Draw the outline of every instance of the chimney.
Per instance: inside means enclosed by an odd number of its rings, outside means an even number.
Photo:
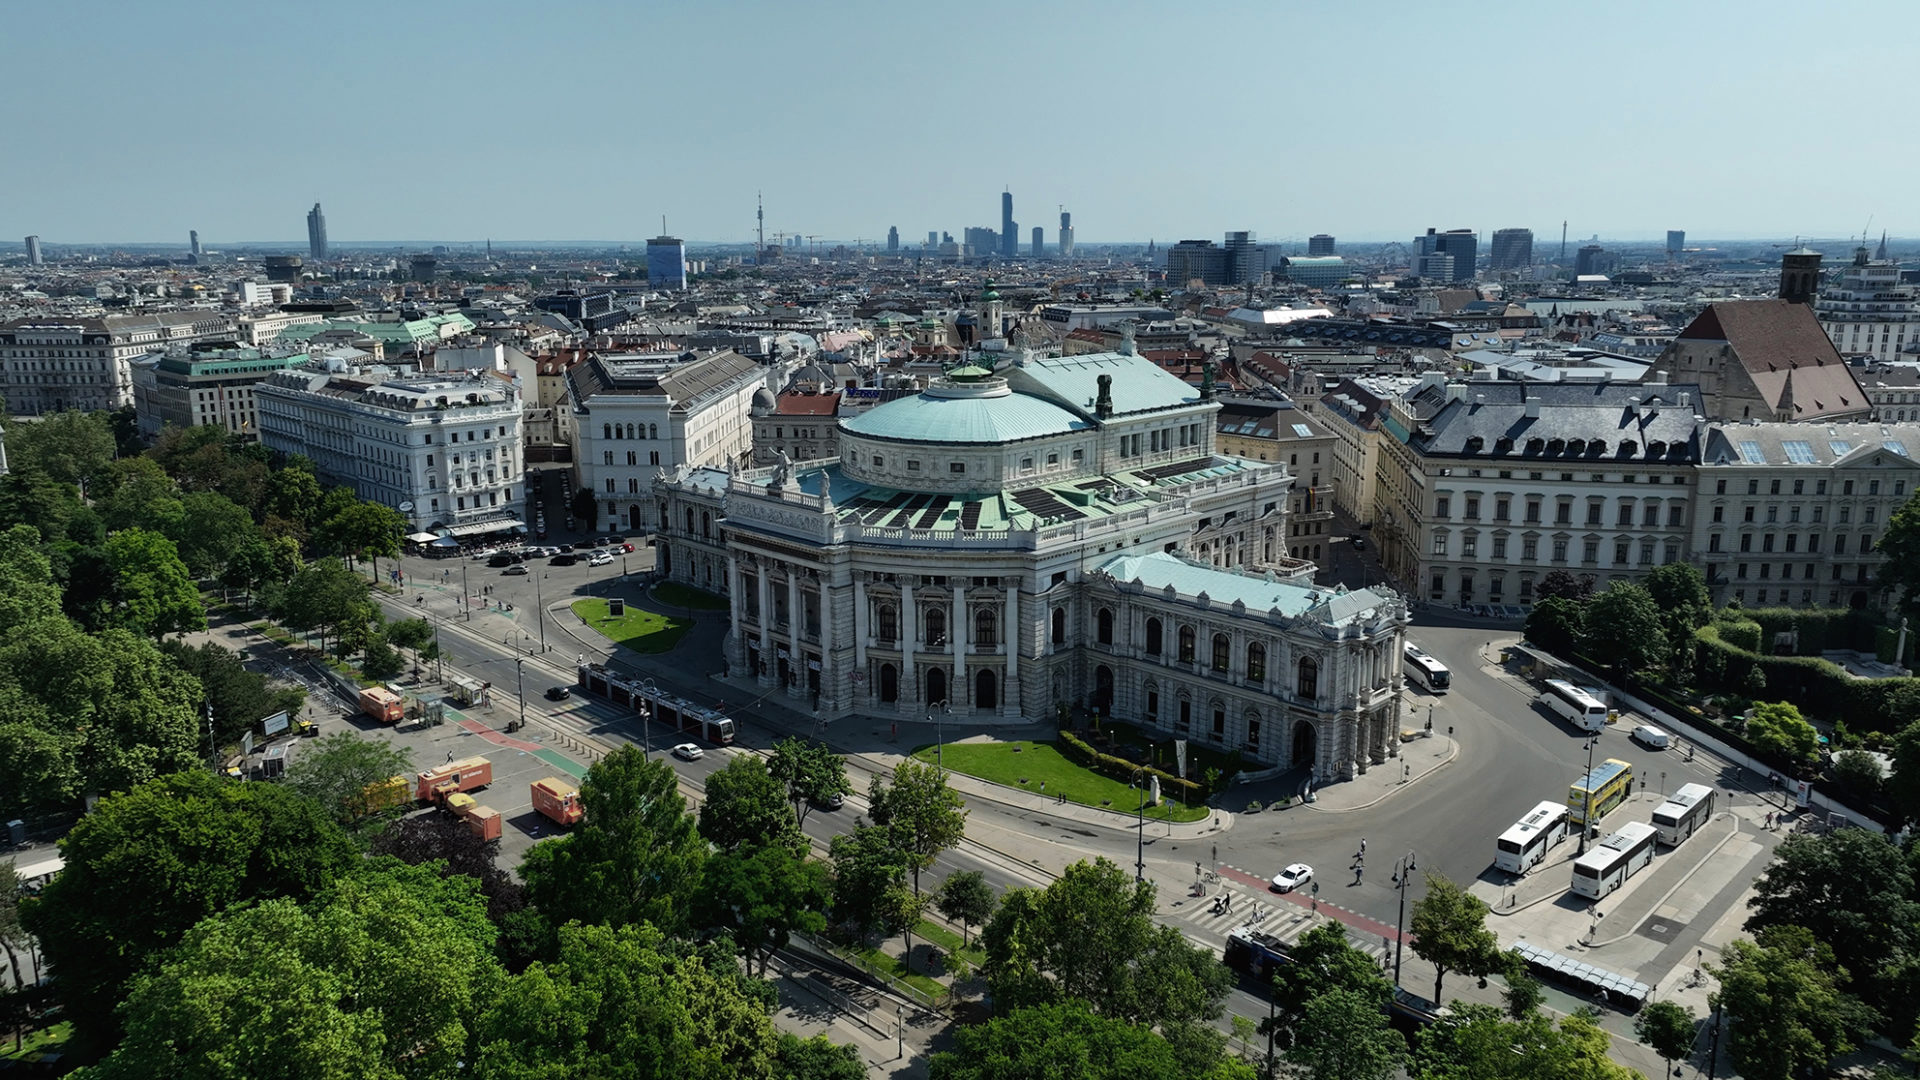
[[[1463,382],[1451,381],[1445,384],[1446,401],[1464,401],[1466,397],[1466,386]]]
[[[1538,418],[1540,415],[1540,400],[1535,397],[1529,396],[1524,399],[1523,415],[1527,418]]]
[[[1652,372],[1652,376],[1647,385],[1656,386],[1664,386],[1668,384],[1668,373],[1663,370],[1657,370]]]

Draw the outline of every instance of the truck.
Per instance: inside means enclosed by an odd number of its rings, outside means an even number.
[[[363,788],[361,796],[361,813],[367,816],[402,807],[407,801],[408,784],[405,775],[397,774],[384,780],[372,782]]]
[[[449,795],[471,791],[489,785],[493,778],[492,766],[488,758],[476,756],[455,761],[418,773],[414,793],[417,802],[444,802]]]
[[[537,812],[564,827],[574,825],[582,819],[584,812],[581,803],[577,786],[553,776],[534,781],[531,786],[532,802]]]
[[[444,803],[445,809],[463,822],[481,840],[498,840],[501,836],[501,816],[498,811],[480,804],[468,794],[454,793],[448,796]]]
[[[402,697],[382,685],[361,690],[358,699],[358,705],[360,712],[382,723],[392,724],[400,721],[404,714],[404,703]]]

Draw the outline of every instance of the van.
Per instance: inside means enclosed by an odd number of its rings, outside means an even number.
[[[1659,750],[1668,748],[1671,744],[1671,738],[1668,733],[1654,726],[1642,724],[1636,727],[1630,735],[1632,739],[1649,749]]]

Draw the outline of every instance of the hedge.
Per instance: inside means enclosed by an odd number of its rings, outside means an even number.
[[[1203,785],[1150,766],[1141,766],[1131,761],[1098,751],[1072,733],[1062,731],[1059,736],[1059,746],[1064,756],[1083,766],[1122,782],[1131,782],[1137,771],[1159,777],[1164,794],[1170,790],[1191,803],[1203,802],[1205,793]]]
[[[1767,680],[1762,699],[1789,701],[1811,716],[1831,724],[1842,720],[1857,732],[1887,734],[1898,730],[1916,717],[1896,716],[1894,711],[1910,709],[1920,702],[1920,679],[1902,678],[1871,680],[1854,678],[1837,664],[1817,656],[1769,656],[1741,647],[1728,639],[1728,629],[1742,626],[1722,621],[1695,630],[1699,678],[1703,689],[1744,694],[1748,671],[1758,666]]]
[[[1796,631],[1798,635],[1797,654],[1804,656],[1817,656],[1825,651],[1844,649],[1872,653],[1877,649],[1876,630],[1884,624],[1879,617],[1867,611],[1844,608],[1775,608],[1728,609],[1725,613],[1760,625],[1763,645],[1750,651],[1769,653],[1777,635]]]

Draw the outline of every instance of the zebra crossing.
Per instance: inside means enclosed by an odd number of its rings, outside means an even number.
[[[1263,887],[1248,884],[1240,878],[1252,876],[1229,870],[1201,896],[1185,895],[1171,911],[1163,912],[1162,921],[1177,924],[1191,936],[1224,947],[1227,934],[1242,929],[1266,933],[1290,946],[1314,927],[1330,922],[1342,925],[1352,946],[1384,964],[1391,959],[1392,943],[1389,938],[1364,932],[1340,917],[1344,909],[1326,902],[1304,901],[1267,892]],[[1225,911],[1215,911],[1216,900],[1224,894],[1232,899]]]

